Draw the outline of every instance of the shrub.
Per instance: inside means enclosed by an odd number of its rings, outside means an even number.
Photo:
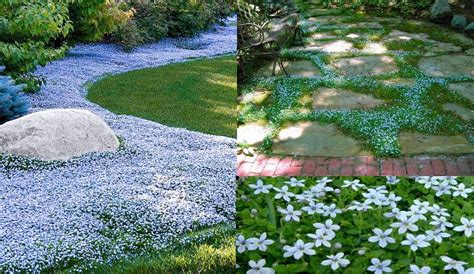
[[[172,37],[191,36],[211,26],[212,24],[221,22],[232,13],[232,4],[225,0],[201,1],[195,1],[183,0],[179,1],[173,0],[158,3],[144,4],[132,2],[128,8],[135,9],[134,24],[128,24],[111,35],[111,41],[119,44],[123,46],[124,50],[128,50],[144,42],[152,42],[157,41],[166,36]]]
[[[20,0],[16,1],[0,1],[0,63],[6,67],[4,72],[17,79],[29,79],[27,90],[33,89],[41,84],[40,78],[33,81],[34,77],[24,75],[33,71],[39,65],[43,66],[53,60],[63,57],[69,45],[68,41],[93,41],[101,39],[104,34],[114,31],[117,27],[125,23],[132,14],[128,11],[122,11],[115,7],[110,0],[98,0],[94,1],[78,0],[48,1],[36,1]]]
[[[384,13],[391,10],[399,12],[403,14],[414,14],[420,10],[424,10],[430,7],[434,0],[396,0],[359,0],[355,1],[351,0],[322,0],[321,3],[327,7],[337,7],[355,9],[363,9],[374,10],[381,13]]]
[[[16,85],[11,77],[5,76],[0,76],[0,124],[4,123],[11,120],[15,119],[27,113],[29,107],[29,103],[26,97],[22,93],[24,85]]]

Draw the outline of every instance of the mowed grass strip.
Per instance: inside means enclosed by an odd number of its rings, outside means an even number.
[[[231,55],[207,59],[199,59],[181,63],[176,63],[154,68],[143,69],[103,78],[89,87],[87,98],[105,108],[117,114],[130,115],[158,122],[165,125],[182,128],[209,134],[231,137],[236,137],[236,109],[237,83],[236,74],[237,66],[235,56]]]

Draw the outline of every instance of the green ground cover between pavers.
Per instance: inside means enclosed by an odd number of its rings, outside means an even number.
[[[237,87],[236,78],[236,66],[235,55],[205,59],[200,59],[187,62],[171,64],[155,68],[148,68],[103,78],[89,87],[88,99],[115,113],[130,115],[158,122],[162,124],[174,127],[184,128],[209,134],[235,137],[236,126],[235,99]]]
[[[457,34],[442,29],[443,38],[423,23],[407,22],[396,22],[396,20],[376,21],[383,25],[383,29],[371,30],[346,27],[344,22],[372,22],[371,17],[343,17],[328,23],[318,24],[318,17],[303,21],[301,25],[306,36],[305,42],[309,47],[286,50],[282,53],[285,60],[310,60],[321,75],[313,77],[255,77],[242,88],[243,97],[257,90],[266,90],[270,96],[264,101],[257,104],[248,101],[240,104],[239,124],[243,124],[257,122],[266,125],[272,132],[259,145],[260,151],[272,154],[279,132],[290,124],[308,121],[334,124],[346,135],[359,140],[362,148],[378,156],[389,157],[412,153],[402,149],[399,140],[400,133],[418,133],[423,139],[426,135],[437,136],[469,136],[472,129],[472,121],[462,119],[460,113],[473,112],[474,104],[469,99],[449,88],[450,84],[474,81],[474,75],[467,73],[456,73],[443,77],[434,77],[418,66],[421,61],[433,56],[452,55],[451,50],[460,50],[456,54],[463,55],[462,51],[470,48],[472,40],[460,38]],[[302,103],[304,98],[310,98],[321,87],[337,88],[370,95],[387,101],[386,105],[373,108],[349,109],[311,108],[311,102]],[[384,58],[393,60],[393,64],[386,64],[399,69],[384,71],[376,75],[363,75],[346,73],[350,66],[336,68],[334,63],[342,60],[364,62],[364,56],[385,56]],[[310,37],[316,33],[326,33],[329,31],[338,37],[326,41],[342,40],[352,42],[356,49],[347,47],[348,50],[336,53],[324,52],[308,45],[316,41]],[[426,41],[409,38],[399,43],[383,39],[394,30],[415,33],[425,33],[432,40]],[[364,52],[362,49],[371,41],[387,48],[379,53]],[[447,52],[430,52],[429,47],[439,41],[453,45],[440,44],[440,48],[447,47]],[[405,85],[387,82],[398,79],[413,79],[413,84]],[[463,108],[457,114],[443,105],[451,103]],[[359,36],[347,37],[351,33]]]

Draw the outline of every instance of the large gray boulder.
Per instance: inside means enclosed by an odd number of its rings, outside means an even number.
[[[467,23],[467,18],[463,15],[454,15],[451,22],[451,26],[453,26],[455,28],[463,30],[466,27]]]
[[[98,152],[113,151],[119,148],[119,141],[115,134],[101,118],[87,110],[71,109],[53,109],[30,114],[4,124],[0,126],[0,154],[10,154],[30,157],[43,160],[65,160],[91,152]]]
[[[430,16],[432,20],[437,21],[443,20],[450,16],[451,16],[452,12],[449,2],[446,0],[436,0],[432,7],[430,11],[431,15]]]

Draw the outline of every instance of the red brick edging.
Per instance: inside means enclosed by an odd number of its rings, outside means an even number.
[[[237,160],[237,176],[327,176],[331,175],[348,176],[383,176],[387,175],[402,176],[461,176],[474,175],[474,155],[455,157],[444,157],[424,156],[408,157],[393,159],[378,159],[372,156],[362,156],[346,158],[310,157],[305,158],[297,157],[269,157],[265,155],[259,155],[251,157],[243,155],[238,155]]]

